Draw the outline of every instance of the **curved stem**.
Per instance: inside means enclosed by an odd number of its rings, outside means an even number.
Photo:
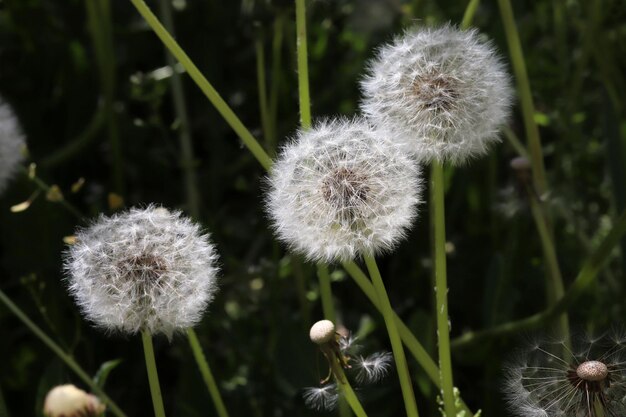
[[[474,332],[469,332],[452,341],[451,345],[455,349],[467,348],[495,337],[500,337],[517,332],[534,328],[546,323],[561,314],[581,296],[589,285],[593,283],[598,273],[612,254],[613,250],[619,243],[621,238],[626,232],[626,211],[624,211],[618,219],[612,230],[602,243],[599,248],[592,253],[585,262],[577,277],[559,301],[545,310],[523,319],[496,326],[490,329]]]
[[[142,330],[141,334],[144,349],[144,353],[149,382],[155,417],[165,417],[165,413],[164,408],[158,376],[151,334],[146,330]]]
[[[187,331],[188,339],[197,364],[208,389],[219,417],[229,417],[228,413],[220,393],[216,382],[202,349],[194,329],[190,328]]]
[[[394,313],[390,301],[375,260],[372,256],[366,255],[364,258],[366,264],[376,292],[381,310],[389,336],[403,396],[406,412],[408,417],[418,417],[418,411],[402,343],[396,324]]]
[[[92,391],[98,396],[117,417],[126,417],[126,415],[108,395],[94,381],[80,366],[76,361],[48,336],[37,325],[31,321],[25,313],[15,304],[11,300],[4,292],[0,290],[0,301],[28,327],[33,333],[37,337],[61,359],[85,384],[89,386]]]
[[[186,70],[190,76],[215,107],[220,114],[231,127],[254,156],[265,169],[269,169],[272,163],[271,159],[263,148],[210,83],[204,76],[193,62],[163,26],[158,19],[152,12],[143,0],[130,0],[155,33]]]
[[[436,312],[438,347],[442,397],[443,397],[445,416],[454,417],[456,413],[455,401],[453,389],[453,383],[449,329],[448,301],[447,296],[448,288],[447,283],[446,256],[445,213],[443,165],[437,161],[433,161],[431,172],[431,197],[434,225],[435,282],[436,302]]]

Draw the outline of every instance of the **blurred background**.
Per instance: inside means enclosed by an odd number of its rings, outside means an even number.
[[[37,164],[37,176],[49,186],[56,185],[65,198],[87,218],[128,206],[152,203],[179,208],[196,217],[212,235],[221,256],[221,289],[197,331],[231,416],[297,416],[326,414],[305,409],[301,389],[315,385],[327,373],[323,359],[308,339],[308,326],[322,317],[315,266],[289,255],[273,238],[262,204],[265,172],[180,66],[171,64],[162,45],[128,0],[0,0],[0,94],[13,106],[27,138],[30,162]],[[624,209],[626,198],[626,79],[626,5],[620,0],[538,0],[513,2],[534,100],[549,184],[544,203],[552,217],[558,256],[566,287]],[[518,154],[507,139],[488,156],[462,168],[448,169],[447,214],[449,296],[452,337],[533,314],[545,308],[545,263],[531,213],[508,162]],[[147,2],[160,17],[170,9],[178,42],[271,155],[299,124],[294,2],[250,0],[164,0]],[[152,411],[140,338],[104,334],[83,320],[67,293],[62,271],[63,240],[85,223],[47,193],[40,194],[25,211],[11,212],[10,208],[28,199],[39,188],[22,173],[0,197],[0,288],[93,376],[105,361],[122,359],[109,375],[105,389],[131,417],[150,415]],[[359,78],[374,49],[408,26],[461,22],[467,2],[448,0],[321,0],[308,2],[309,63],[313,119],[358,113]],[[86,389],[69,369],[5,307],[0,305],[0,416],[41,415],[43,396],[53,386],[71,381]],[[432,354],[436,353],[431,273],[429,215],[425,204],[406,242],[379,261],[394,308]],[[481,408],[484,416],[508,416],[501,394],[503,367],[526,335],[499,337],[453,352],[455,382],[472,411]],[[168,416],[214,416],[214,408],[183,335],[171,340],[156,338],[157,360]],[[625,240],[589,290],[569,309],[571,323],[578,329],[601,331],[626,319],[624,270]],[[340,323],[359,337],[365,353],[391,349],[382,318],[342,269],[332,267],[333,290]],[[359,390],[369,416],[396,416],[405,413],[396,376],[392,374],[380,384]],[[473,25],[494,41],[506,62],[511,62],[496,0],[483,0],[476,13]],[[410,357],[421,415],[438,416],[435,388]],[[181,74],[186,110],[181,114],[172,94],[177,72]],[[525,133],[517,101],[509,133],[524,142]],[[197,178],[197,201],[185,193],[189,166]],[[194,159],[185,158],[180,140],[189,134]],[[267,103],[267,115],[260,112],[260,101]]]

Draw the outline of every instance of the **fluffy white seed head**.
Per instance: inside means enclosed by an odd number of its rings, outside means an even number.
[[[202,233],[199,226],[178,212],[154,206],[145,208],[133,208],[126,212],[108,217],[102,216],[90,226],[78,231],[75,244],[66,251],[65,268],[69,283],[69,290],[88,319],[106,330],[133,333],[146,330],[153,334],[162,333],[170,337],[175,331],[189,328],[198,322],[216,290],[217,254],[207,235]]]
[[[55,387],[47,393],[45,400],[43,412],[46,417],[95,417],[101,415],[105,410],[105,406],[100,402],[98,398],[70,384]]]
[[[331,411],[336,407],[339,397],[339,395],[336,384],[332,383],[321,387],[310,387],[304,389],[303,397],[306,405],[308,408],[320,411]]]
[[[4,191],[9,181],[15,173],[20,163],[22,162],[25,149],[25,139],[16,116],[10,106],[0,97],[0,194]]]
[[[299,131],[295,139],[282,150],[270,173],[267,209],[279,238],[312,260],[329,262],[351,260],[364,254],[372,255],[393,248],[404,235],[416,215],[421,185],[418,166],[401,148],[362,119],[349,120],[340,119],[321,122],[307,131]]]
[[[474,157],[485,154],[493,143],[499,141],[498,130],[509,116],[512,94],[509,75],[491,43],[482,40],[476,30],[461,30],[448,25],[438,28],[414,28],[397,37],[390,43],[380,48],[376,57],[369,63],[368,74],[360,81],[363,92],[362,111],[374,122],[392,130],[400,141],[421,160],[428,161],[434,159],[460,164]]]
[[[335,330],[335,326],[333,322],[329,320],[322,320],[317,322],[311,327],[310,332],[310,337],[311,341],[319,345],[327,343],[335,338],[336,334]]]
[[[378,352],[366,357],[360,356],[356,362],[355,369],[356,367],[357,373],[356,378],[359,383],[364,384],[377,382],[386,376],[391,368],[391,365],[393,358],[392,352]]]

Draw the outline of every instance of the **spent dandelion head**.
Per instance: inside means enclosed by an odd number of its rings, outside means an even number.
[[[328,262],[350,260],[364,254],[370,255],[393,248],[402,237],[416,215],[421,183],[417,164],[396,145],[362,119],[349,120],[340,119],[323,121],[308,130],[299,131],[295,139],[283,149],[272,169],[269,179],[269,191],[266,199],[267,209],[279,238],[297,251],[306,255],[309,259]]]
[[[477,30],[463,30],[448,25],[438,28],[415,28],[407,30],[388,44],[380,48],[376,57],[369,63],[368,72],[361,82],[363,97],[361,109],[374,123],[384,126],[393,132],[397,140],[405,144],[419,159],[427,161],[433,159],[461,164],[472,158],[486,153],[491,144],[498,141],[498,129],[508,118],[512,94],[509,77],[492,44],[481,39]]]
[[[563,341],[545,341],[537,342],[520,354],[517,360],[511,363],[507,370],[507,378],[505,390],[511,410],[521,417],[617,417],[626,414],[626,338],[622,335],[614,333],[597,338],[586,337],[575,341],[572,350]]]
[[[4,191],[10,179],[12,178],[23,159],[25,145],[25,139],[18,120],[11,107],[0,97],[0,194]]]
[[[200,227],[177,211],[172,211],[151,205],[145,208],[133,208],[128,211],[108,217],[102,216],[90,226],[78,231],[75,244],[71,245],[66,253],[65,266],[70,291],[88,319],[106,330],[136,333],[145,330],[152,334],[162,333],[170,337],[173,332],[191,327],[199,321],[203,312],[216,291],[217,255],[208,235],[202,233]]]
[[[89,394],[73,385],[68,384],[55,387],[49,391],[45,398],[43,413],[46,417],[93,417],[100,416],[105,411],[105,407],[96,396]]]

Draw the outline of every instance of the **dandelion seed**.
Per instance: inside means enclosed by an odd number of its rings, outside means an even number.
[[[351,120],[340,119],[320,122],[310,130],[298,132],[294,141],[285,147],[272,169],[269,180],[269,191],[266,199],[267,209],[279,238],[312,260],[327,261],[351,260],[363,254],[371,255],[392,249],[404,235],[415,216],[421,187],[418,167],[401,149],[361,119]]]
[[[569,350],[563,342],[558,341],[537,343],[521,355],[507,370],[507,379],[505,390],[510,407],[519,417],[620,417],[626,414],[626,344],[623,336],[613,335],[600,338],[589,338],[577,341],[574,349]],[[558,356],[555,352],[568,352],[566,357]]]
[[[438,28],[417,28],[408,30],[380,49],[377,55],[369,64],[368,73],[361,82],[364,97],[361,104],[362,111],[375,123],[390,129],[398,140],[419,158],[426,161],[434,159],[460,164],[474,157],[485,154],[492,143],[499,141],[498,131],[508,118],[512,95],[509,77],[492,44],[481,40],[477,30],[460,30],[448,25]]]
[[[90,226],[77,232],[75,244],[66,251],[65,268],[71,293],[89,320],[106,330],[133,333],[145,330],[152,334],[162,333],[170,337],[174,331],[186,329],[197,323],[216,290],[217,254],[207,235],[202,233],[199,227],[179,212],[149,205],[146,209],[133,208],[126,212],[109,217],[102,216]]]
[[[377,382],[386,376],[391,368],[393,357],[392,352],[378,352],[363,358],[365,357],[360,356],[355,365],[357,372],[356,378],[359,383],[364,384]]]
[[[55,387],[48,392],[45,399],[43,412],[46,417],[95,417],[101,415],[105,410],[105,406],[100,402],[98,398],[79,389],[73,385],[68,384]]]
[[[339,395],[336,384],[328,384],[321,387],[309,387],[304,389],[303,398],[307,407],[313,409],[320,411],[322,410],[329,411],[333,410],[336,406],[338,401]]]
[[[18,121],[10,106],[0,96],[0,194],[4,191],[9,181],[14,175],[20,163],[22,162],[25,145],[25,139]]]

